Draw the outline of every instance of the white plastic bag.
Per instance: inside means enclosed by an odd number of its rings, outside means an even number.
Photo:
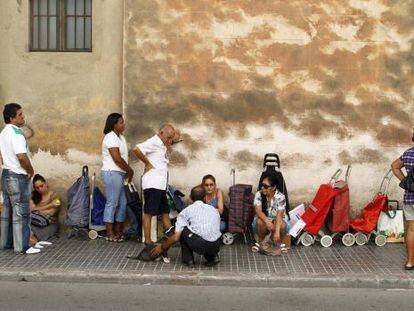
[[[377,227],[377,231],[382,235],[386,236],[388,243],[404,243],[404,229],[403,210],[397,210],[395,211],[389,211],[389,217],[386,212],[381,212],[378,222]]]

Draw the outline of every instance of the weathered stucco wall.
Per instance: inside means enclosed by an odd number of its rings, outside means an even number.
[[[129,122],[128,139],[134,143],[148,137],[162,122],[173,122],[186,133],[186,141],[173,152],[170,179],[173,184],[187,188],[199,182],[203,174],[211,173],[217,176],[219,185],[225,188],[230,184],[230,167],[238,168],[237,181],[256,184],[260,171],[261,159],[266,152],[276,152],[280,154],[292,201],[311,200],[319,184],[328,180],[336,168],[352,164],[351,187],[353,208],[358,209],[373,196],[391,162],[410,144],[413,108],[414,30],[414,2],[381,0],[363,1],[352,0],[340,1],[279,1],[261,0],[251,1],[127,0],[125,6],[124,75],[124,103]],[[393,180],[392,196],[401,196]]]
[[[123,1],[93,0],[93,52],[89,53],[45,52],[28,52],[29,24],[28,1],[0,1],[0,101],[2,105],[8,102],[18,102],[23,106],[28,124],[34,129],[34,135],[29,142],[34,155],[33,160],[35,171],[45,176],[63,196],[67,188],[81,172],[82,164],[90,164],[92,171],[99,171],[101,163],[100,154],[102,131],[107,114],[114,111],[122,111],[122,51],[123,29]]]

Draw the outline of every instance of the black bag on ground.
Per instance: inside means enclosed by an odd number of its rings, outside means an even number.
[[[145,245],[143,249],[136,255],[127,255],[127,258],[130,259],[138,260],[146,262],[154,261],[156,258],[161,256],[161,255],[154,257],[151,255],[151,251],[156,247],[156,245],[161,243],[165,241],[166,239],[166,237],[161,237],[163,238],[159,239],[156,243],[144,244]]]
[[[405,190],[409,192],[414,192],[414,170],[412,171],[410,171],[407,175],[399,184],[400,187]]]
[[[65,224],[68,226],[80,228],[89,227],[90,205],[90,191],[88,171],[88,167],[84,166],[82,169],[82,174],[70,188],[67,192],[67,196],[68,208],[66,215],[66,219]]]
[[[279,156],[275,153],[269,153],[264,156],[263,167],[263,171],[260,178],[258,188],[259,191],[261,188],[261,184],[263,180],[266,176],[272,175],[275,176],[277,189],[284,194],[286,202],[286,214],[289,216],[290,207],[289,202],[288,193],[283,175],[280,169],[280,163]]]

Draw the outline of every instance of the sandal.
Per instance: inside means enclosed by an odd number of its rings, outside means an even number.
[[[120,236],[116,236],[114,239],[114,242],[116,242],[120,243],[125,241],[125,239],[124,235],[118,235]]]
[[[116,238],[112,235],[113,236],[105,236],[105,241],[112,242],[117,242]]]
[[[256,242],[256,243],[253,244],[252,249],[251,249],[253,253],[258,253],[260,249],[260,244]]]

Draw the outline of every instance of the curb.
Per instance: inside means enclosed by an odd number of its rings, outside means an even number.
[[[39,271],[0,271],[0,281],[54,282],[85,283],[107,283],[126,284],[149,285],[181,285],[204,286],[225,286],[248,287],[281,288],[366,288],[399,289],[414,289],[414,279],[403,275],[386,276],[388,278],[382,278],[376,275],[371,277],[365,276],[281,276],[265,274],[230,274],[226,273],[218,274],[209,274],[198,272],[188,272],[153,274],[148,274],[142,273],[138,274],[117,272],[104,272],[76,271],[62,272],[47,270]]]

